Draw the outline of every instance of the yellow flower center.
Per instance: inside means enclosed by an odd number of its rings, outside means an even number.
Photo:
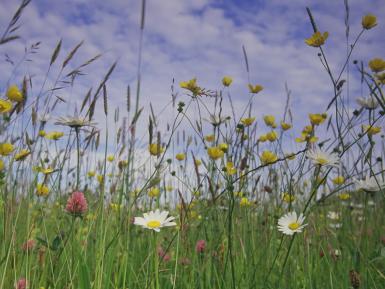
[[[328,160],[327,159],[322,157],[318,157],[316,160],[320,165],[324,165],[328,163]]]
[[[288,225],[289,229],[294,230],[299,229],[297,228],[301,225],[299,223],[295,222]]]
[[[154,228],[158,228],[162,225],[161,224],[159,221],[155,220],[150,220],[152,221],[147,222],[147,227],[152,228],[152,229]]]

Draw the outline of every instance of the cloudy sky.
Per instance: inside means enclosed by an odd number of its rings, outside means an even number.
[[[197,77],[199,85],[214,90],[221,88],[220,80],[225,75],[230,75],[235,80],[230,90],[236,108],[240,113],[250,97],[247,88],[248,78],[241,46],[246,48],[250,69],[250,82],[263,85],[265,89],[254,98],[253,113],[260,120],[264,114],[271,113],[280,118],[283,112],[286,95],[285,82],[292,92],[291,106],[294,114],[294,124],[301,123],[308,112],[322,112],[332,96],[332,86],[317,56],[318,49],[306,46],[303,41],[313,33],[305,8],[307,5],[311,8],[320,31],[329,31],[329,38],[325,46],[325,51],[334,74],[338,74],[346,57],[345,16],[344,1],[304,0],[283,1],[275,0],[193,0],[147,0],[143,47],[141,105],[146,107],[144,120],[149,116],[148,103],[152,103],[155,113],[159,113],[171,100],[171,84]],[[134,92],[136,86],[141,8],[141,0],[70,0],[66,1],[52,0],[33,0],[23,15],[18,33],[22,39],[0,47],[1,94],[5,91],[7,83],[20,83],[21,75],[31,75],[36,84],[31,93],[36,95],[40,91],[39,87],[48,68],[49,60],[58,40],[63,39],[63,48],[58,59],[59,64],[76,44],[84,39],[84,44],[66,71],[70,70],[99,53],[104,55],[83,71],[87,74],[78,79],[74,87],[57,93],[68,102],[59,105],[62,113],[71,113],[75,105],[79,106],[88,89],[97,86],[113,62],[117,60],[118,64],[107,85],[111,110],[115,107],[121,107],[122,116],[126,105],[126,88],[129,84]],[[350,0],[349,4],[350,10],[350,44],[361,30],[361,16],[371,12],[379,17],[378,26],[364,34],[352,57],[366,63],[371,57],[384,57],[385,6],[383,0]],[[0,31],[3,31],[20,2],[15,0],[0,0]],[[4,60],[7,53],[16,64],[23,58],[24,49],[37,41],[42,41],[38,53],[31,56],[32,62],[25,61],[20,64],[15,72],[12,66]],[[352,99],[366,93],[361,91],[357,76],[353,73],[350,78],[349,88]],[[50,71],[47,89],[58,73],[58,66]],[[181,89],[176,85],[179,100],[187,101]],[[170,120],[170,114],[162,114],[161,119]],[[97,118],[101,116],[102,106],[100,102]]]

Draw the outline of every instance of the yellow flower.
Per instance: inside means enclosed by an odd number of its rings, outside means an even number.
[[[207,150],[207,152],[209,156],[211,159],[216,160],[222,158],[224,155],[223,149],[222,151],[219,147],[209,147]]]
[[[385,84],[385,73],[381,73],[383,74],[378,74],[376,75],[378,83],[379,84]]]
[[[308,125],[304,127],[302,131],[303,134],[311,134],[313,131],[313,127],[310,125]]]
[[[148,196],[154,198],[159,196],[160,195],[160,191],[158,187],[153,187],[149,190],[148,195]]]
[[[381,127],[368,125],[362,125],[362,128],[365,134],[366,133],[369,135],[367,136],[372,136],[381,132]]]
[[[0,155],[5,156],[7,156],[11,154],[14,150],[14,146],[10,143],[0,143]]]
[[[326,119],[327,118],[327,114],[325,113],[321,114],[310,114],[308,115],[311,123],[313,125],[319,125],[323,123]]]
[[[282,200],[287,203],[293,203],[291,202],[295,201],[295,196],[291,194],[285,192],[282,197]]]
[[[245,194],[241,191],[237,191],[239,192],[234,192],[234,197],[243,197],[243,194]]]
[[[0,170],[1,172],[4,168],[4,162],[1,158],[0,160]]]
[[[376,16],[375,16],[371,14],[368,14],[362,17],[362,25],[363,29],[367,29],[368,30],[376,26],[377,24],[377,20]]]
[[[310,46],[315,47],[319,47],[324,44],[326,40],[328,37],[328,32],[324,32],[322,35],[319,31],[317,31],[309,38],[305,40],[305,43]]]
[[[93,178],[96,174],[96,172],[94,171],[89,171],[87,174],[87,175],[89,178]]]
[[[342,176],[339,176],[335,177],[333,180],[332,178],[332,182],[336,185],[340,185],[344,184],[345,180],[346,179]]]
[[[240,206],[242,207],[246,207],[251,205],[252,204],[247,197],[242,197],[240,201]]]
[[[36,189],[36,193],[39,197],[40,196],[46,197],[49,194],[50,190],[47,186],[41,183],[40,183],[38,184],[37,185]]]
[[[227,152],[228,148],[228,144],[224,143],[220,143],[218,146],[223,152]]]
[[[261,135],[258,140],[261,142],[266,142],[268,139],[266,133],[265,135]]]
[[[286,123],[282,121],[281,124],[281,128],[285,131],[290,129],[291,127],[292,129],[292,125],[288,123]]]
[[[237,170],[234,166],[233,162],[227,162],[226,165],[226,172],[228,175],[232,175],[236,174]]]
[[[14,158],[16,162],[17,161],[21,161],[25,159],[30,153],[30,151],[26,149],[22,149],[21,151],[16,154]]]
[[[268,132],[266,135],[266,137],[270,142],[274,142],[276,139],[277,141],[278,135],[276,131],[270,131],[272,132]]]
[[[114,155],[108,155],[107,158],[108,163],[109,162],[113,162],[115,158]]]
[[[275,125],[275,117],[272,115],[265,115],[263,118],[265,123],[267,126],[271,126],[271,127]]]
[[[112,211],[117,212],[122,208],[122,205],[121,205],[117,203],[110,203],[110,207]]]
[[[45,136],[45,138],[51,140],[55,140],[55,141],[60,139],[64,134],[63,132],[53,131],[54,132],[47,133]]]
[[[23,95],[22,93],[16,85],[11,85],[8,89],[6,95],[7,96],[9,100],[17,102],[19,102],[23,101]]]
[[[46,132],[44,130],[40,130],[38,134],[40,137],[45,137],[46,136]]]
[[[351,197],[349,193],[342,193],[338,195],[339,199],[342,200],[347,200],[351,198],[349,197]]]
[[[169,185],[167,186],[166,187],[166,191],[169,192],[173,191],[173,186]]]
[[[192,92],[194,96],[200,94],[202,90],[198,85],[197,87],[196,78],[194,78],[190,80],[185,82],[180,82],[180,87],[188,90]]]
[[[100,185],[104,183],[104,176],[102,175],[97,175],[97,181],[98,181]]]
[[[178,153],[177,155],[176,153],[176,158],[178,161],[182,161],[185,160],[185,154],[183,153]]]
[[[225,76],[224,78],[223,76],[222,83],[225,87],[226,87],[230,86],[233,80],[232,79],[230,76]]]
[[[263,165],[270,164],[271,164],[277,161],[278,159],[277,155],[274,153],[268,150],[264,151],[263,151],[260,157],[260,160]]]
[[[202,163],[203,162],[199,159],[195,159],[195,162],[194,162],[196,166],[200,166]]]
[[[151,155],[156,156],[158,156],[164,152],[164,148],[156,143],[154,143],[149,145],[148,149]]]
[[[246,127],[252,125],[252,124],[255,120],[255,117],[250,117],[248,118],[243,118],[241,119],[241,123]]]
[[[12,102],[9,101],[4,99],[0,99],[0,113],[4,113],[9,112],[12,108]]]
[[[259,85],[258,84],[253,86],[254,85],[248,84],[249,91],[252,93],[256,94],[263,90],[263,86]]]
[[[373,72],[377,73],[381,72],[385,70],[385,61],[381,58],[375,58],[371,60],[370,60],[368,64],[370,68]]]

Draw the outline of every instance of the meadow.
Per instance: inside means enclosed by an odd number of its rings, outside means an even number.
[[[385,185],[383,128],[385,109],[385,60],[375,54],[368,63],[351,58],[352,51],[359,48],[361,37],[377,27],[377,16],[370,14],[362,15],[361,30],[350,32],[355,35],[341,67],[332,71],[327,55],[328,32],[319,29],[310,9],[306,10],[313,32],[302,44],[316,51],[332,92],[328,106],[309,113],[301,128],[292,127],[297,108],[289,106],[291,93],[287,88],[287,102],[282,104],[283,115],[254,115],[253,106],[263,104],[264,83],[250,83],[243,91],[250,99],[241,112],[234,108],[231,87],[235,78],[225,75],[209,89],[199,85],[199,76],[172,85],[170,105],[162,112],[140,105],[140,50],[137,87],[126,89],[126,108],[110,108],[108,83],[118,62],[112,63],[97,87],[84,92],[79,107],[71,107],[72,116],[63,116],[60,111],[69,105],[60,95],[61,91],[75,86],[85,71],[103,56],[99,54],[75,67],[71,64],[84,42],[79,43],[67,54],[63,54],[61,39],[47,59],[48,70],[41,87],[35,88],[31,76],[17,77],[18,64],[31,58],[39,51],[40,42],[28,47],[23,58],[13,64],[13,71],[0,74],[7,86],[1,87],[0,110],[0,288],[66,288],[135,289],[197,288],[218,289],[271,288],[278,289],[355,288],[385,289]],[[11,50],[24,29],[20,22],[30,1],[24,0],[6,27],[1,27],[0,45]],[[360,74],[362,96],[354,99],[348,94],[349,76],[352,72]],[[158,113],[168,113],[172,119],[165,125],[158,121]],[[248,70],[248,55],[244,48],[245,66]],[[113,126],[107,119],[113,114]]]

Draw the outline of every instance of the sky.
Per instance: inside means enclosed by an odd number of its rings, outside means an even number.
[[[313,33],[305,8],[310,6],[320,31],[329,31],[329,38],[324,48],[334,75],[339,72],[346,58],[345,15],[344,1],[304,0],[283,1],[275,0],[221,0],[184,0],[147,0],[143,40],[141,75],[142,79],[140,107],[144,107],[142,127],[145,132],[150,102],[164,127],[166,123],[171,121],[176,109],[170,106],[172,82],[174,78],[178,101],[189,101],[178,83],[196,77],[200,86],[213,90],[221,89],[221,80],[224,75],[232,76],[234,80],[229,89],[237,112],[242,112],[250,97],[247,87],[248,83],[264,85],[264,90],[254,97],[252,114],[261,122],[263,115],[270,113],[281,119],[286,99],[285,82],[291,90],[291,106],[295,128],[299,133],[309,112],[316,113],[324,111],[333,94],[330,81],[317,56],[318,49],[306,46],[303,40]],[[22,16],[18,33],[21,39],[0,47],[0,93],[4,94],[7,84],[20,83],[23,75],[32,75],[35,85],[30,94],[37,95],[46,73],[51,55],[58,41],[62,39],[62,48],[56,66],[51,69],[46,88],[55,80],[61,63],[72,48],[80,42],[84,43],[66,70],[67,72],[101,52],[103,56],[84,70],[85,75],[78,79],[73,87],[57,92],[67,103],[60,103],[60,114],[71,114],[75,106],[79,107],[89,88],[96,88],[114,61],[118,61],[117,66],[107,83],[110,111],[119,106],[121,117],[126,114],[126,92],[128,84],[135,95],[138,64],[141,6],[141,0],[70,0],[66,1],[50,0],[32,0]],[[361,30],[361,17],[369,12],[377,15],[379,24],[373,29],[364,33],[351,58],[367,63],[371,58],[384,56],[385,6],[383,0],[350,0],[349,4],[350,44]],[[0,32],[4,30],[20,2],[15,0],[0,0]],[[16,70],[5,60],[5,54],[9,55],[16,64],[23,58],[25,48],[40,40],[40,47],[36,54],[30,55],[31,61],[22,61]],[[360,89],[359,78],[352,65],[349,86],[353,109],[354,99],[368,92]],[[102,102],[97,105],[96,121],[104,119]],[[247,53],[250,71],[249,76],[246,70],[242,47],[244,46]]]

